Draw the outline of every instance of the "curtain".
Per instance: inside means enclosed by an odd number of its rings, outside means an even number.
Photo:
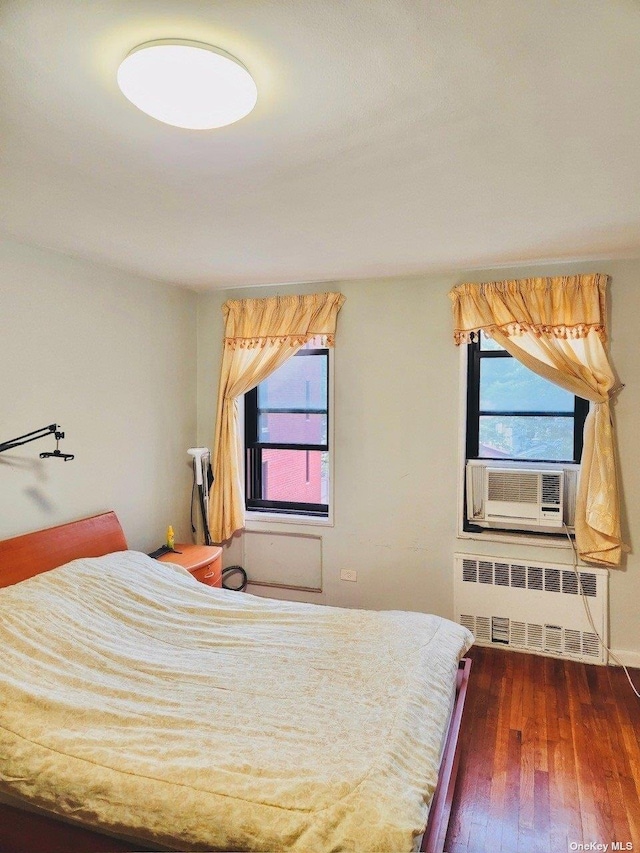
[[[227,301],[222,308],[225,319],[224,345],[218,398],[213,461],[214,480],[211,495],[209,518],[210,533],[214,542],[223,542],[244,526],[243,440],[238,427],[238,398],[258,385],[313,338],[320,337],[322,346],[333,346],[337,315],[345,299],[341,293],[320,293],[308,295]]]
[[[609,400],[619,389],[606,354],[606,297],[607,275],[595,274],[552,278],[537,278],[475,284],[462,284],[451,290],[454,318],[454,340],[457,345],[470,342],[481,329],[532,371],[592,403],[585,424],[582,459],[576,504],[575,532],[579,555],[584,561],[606,566],[620,565],[623,546],[620,530],[620,512],[615,455],[615,443]]]

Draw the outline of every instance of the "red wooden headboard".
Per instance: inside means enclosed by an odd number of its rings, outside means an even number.
[[[127,542],[115,512],[111,511],[102,514],[12,538],[0,542],[0,587],[8,586],[81,557],[95,557],[127,549]]]

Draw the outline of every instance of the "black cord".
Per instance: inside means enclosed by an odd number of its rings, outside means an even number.
[[[204,484],[198,488],[199,493],[199,497],[205,542],[206,545],[211,545],[212,543],[208,526],[208,522],[205,503]]]
[[[193,513],[194,496],[195,484],[195,476],[192,482],[191,504],[190,509],[190,520],[192,533],[195,534],[196,532],[196,528],[194,524]]]
[[[222,572],[222,587],[229,590],[238,591],[244,591],[246,588],[248,580],[246,571],[241,567],[243,566],[235,565],[224,568]],[[240,573],[242,580],[240,586],[230,586],[224,581],[228,576],[236,573]]]

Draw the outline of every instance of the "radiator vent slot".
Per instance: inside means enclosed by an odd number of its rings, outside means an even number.
[[[476,560],[463,559],[463,580],[466,582],[477,582],[478,572],[478,565]]]
[[[475,627],[473,632],[479,641],[489,642],[491,640],[490,627],[490,619],[487,617],[479,616],[475,618]]]
[[[527,624],[527,646],[528,646],[534,649],[542,649],[543,643],[543,627],[539,624]]]
[[[494,643],[496,642],[505,644],[509,644],[509,619],[505,617],[500,617],[494,616],[492,619],[492,633],[491,638]]]
[[[570,571],[562,571],[562,592],[566,594],[577,595],[578,593],[578,581],[574,572]]]
[[[519,646],[523,647],[527,645],[526,630],[527,626],[525,622],[511,621],[510,624],[510,643],[515,646]]]
[[[579,582],[573,570],[544,567],[540,565],[511,564],[483,559],[475,559],[463,558],[462,563],[462,579],[464,583],[478,583],[549,592],[578,595],[579,591]],[[597,575],[591,571],[580,571],[579,576],[583,594],[590,597],[597,597]]]
[[[600,643],[597,635],[591,632],[585,632],[582,637],[582,645],[583,655],[588,655],[597,658],[600,654]]]
[[[561,626],[557,625],[545,625],[545,649],[552,652],[561,653],[563,646],[563,630]]]
[[[475,632],[475,616],[461,614],[460,619],[460,623],[466,628],[473,633]]]
[[[509,586],[509,564],[505,563],[501,563],[495,562],[495,584],[501,586]]]
[[[526,570],[525,566],[519,565],[511,565],[511,586],[517,588],[526,589]]]
[[[539,567],[535,567],[529,566],[527,572],[527,588],[542,591],[543,589],[543,570]]]
[[[545,569],[544,575],[545,579],[545,591],[557,592],[561,592],[561,574],[559,569]]]
[[[493,575],[493,562],[480,561],[478,567],[478,579],[480,583],[487,584],[493,584],[494,580]]]
[[[454,592],[456,619],[473,633],[478,644],[507,646],[518,650],[603,664],[607,662],[607,655],[585,612],[585,595],[597,631],[606,643],[608,633],[608,572],[603,569],[579,569],[579,580],[572,568],[540,562],[511,562],[501,559],[466,554],[455,556]]]
[[[565,647],[569,653],[577,655],[581,654],[581,634],[578,630],[568,629],[565,632]]]
[[[595,597],[597,593],[597,589],[595,576],[591,573],[585,572],[580,572],[580,581],[583,594],[590,597]]]
[[[545,625],[538,623],[529,623],[513,620],[506,617],[475,617],[470,614],[461,614],[460,623],[475,635],[477,644],[494,644],[509,645],[518,650],[544,651],[557,656],[563,656],[578,659],[589,657],[597,659],[588,662],[597,662],[601,655],[601,647],[597,636],[592,632],[583,632],[554,625]]]

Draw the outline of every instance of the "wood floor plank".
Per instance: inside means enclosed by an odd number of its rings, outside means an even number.
[[[461,735],[462,755],[446,849],[450,853],[565,853],[572,843],[629,844],[640,853],[640,701],[633,695],[622,670],[525,654],[503,649],[474,647],[469,654],[475,660]],[[631,675],[640,684],[640,672],[634,670]]]
[[[536,770],[534,773],[534,850],[538,853],[547,853],[550,849],[550,811],[549,788],[549,777],[547,772],[542,770]]]
[[[519,830],[518,822],[519,814],[520,786],[520,777],[519,768],[521,753],[521,734],[519,730],[510,729],[509,734],[507,760],[507,788],[505,794],[505,807],[502,814],[503,829],[501,850],[505,853],[517,850]]]
[[[502,848],[504,822],[503,818],[507,785],[508,752],[510,709],[510,691],[512,683],[508,664],[500,679],[500,687],[499,694],[495,697],[498,712],[490,794],[490,819],[488,823],[485,844],[486,849],[498,851]]]
[[[534,665],[532,671],[532,676],[534,684],[533,721],[535,729],[534,738],[534,770],[548,772],[546,743],[548,738],[548,718],[546,712],[546,689],[540,689],[546,682],[546,657],[531,655]]]
[[[631,833],[626,809],[624,803],[620,781],[619,763],[628,765],[628,757],[621,748],[617,726],[611,725],[610,720],[615,719],[616,713],[615,694],[610,688],[607,670],[601,667],[593,667],[594,672],[590,684],[592,695],[592,705],[598,712],[594,714],[595,736],[599,745],[600,761],[599,772],[602,784],[606,790],[606,796],[603,800],[607,806],[609,818],[611,822],[612,840],[629,839]]]
[[[532,835],[534,824],[534,777],[536,754],[537,721],[535,715],[535,700],[536,684],[534,675],[536,658],[532,655],[527,655],[524,663],[524,681],[522,693],[522,719],[520,727],[522,736],[521,742],[520,777],[519,821],[520,836],[527,839]]]
[[[571,720],[568,713],[568,703],[562,702],[566,709],[558,718],[558,740],[554,747],[554,756],[551,774],[551,803],[553,832],[560,836],[565,835],[568,842],[582,837],[582,820],[578,790],[574,746],[571,728]],[[559,688],[564,692],[564,669],[562,669],[563,687]],[[558,845],[557,850],[564,849]]]
[[[613,828],[607,791],[602,782],[603,763],[601,751],[602,745],[598,742],[596,728],[594,721],[594,710],[590,702],[572,702],[572,730],[576,760],[578,789],[583,826],[587,839],[612,838]]]

